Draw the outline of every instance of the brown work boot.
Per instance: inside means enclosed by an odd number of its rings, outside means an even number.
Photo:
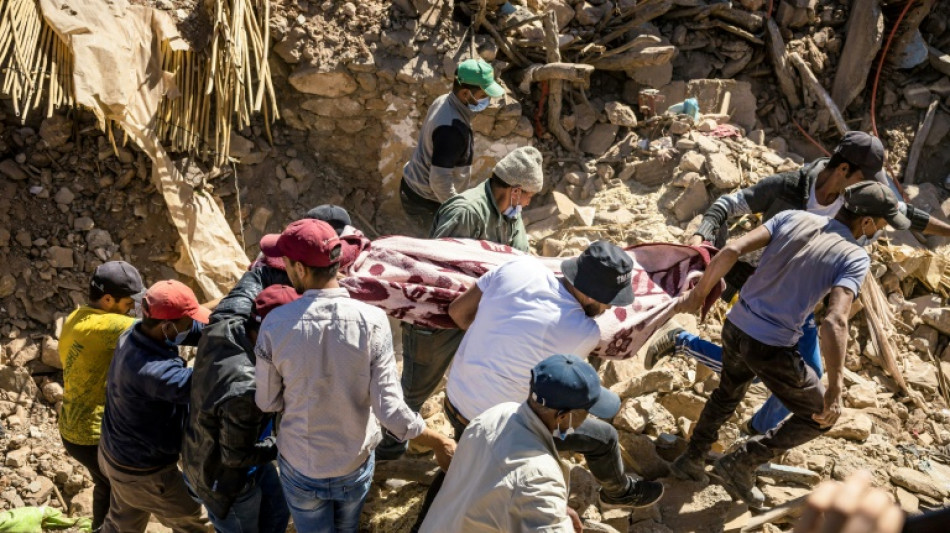
[[[761,507],[764,503],[764,494],[757,488],[755,475],[756,465],[751,464],[746,458],[743,452],[739,451],[725,455],[714,463],[713,471],[718,478],[722,485],[733,498],[741,500],[753,507]]]
[[[705,472],[705,460],[701,455],[693,453],[688,450],[673,461],[670,466],[670,470],[675,478],[686,481],[704,482],[708,481],[708,477]]]

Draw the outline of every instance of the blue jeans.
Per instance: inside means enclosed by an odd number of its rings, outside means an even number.
[[[279,461],[280,477],[296,530],[301,533],[358,533],[360,514],[372,482],[375,463],[374,455],[372,453],[365,463],[354,472],[339,477],[319,479],[310,478],[298,472],[280,456]]]
[[[695,335],[687,332],[682,332],[676,338],[676,350],[689,355],[716,372],[721,374],[722,368],[722,348]],[[803,334],[798,343],[798,349],[805,363],[814,370],[818,377],[822,377],[823,369],[818,340],[818,329],[812,313],[806,320],[802,328]],[[790,412],[773,394],[768,399],[752,418],[751,425],[753,429],[762,434],[775,427],[789,416]]]
[[[223,517],[218,517],[208,509],[208,515],[217,533],[282,533],[286,531],[290,516],[289,510],[283,493],[275,464],[271,462],[258,467],[254,475],[256,480],[255,484],[244,490],[234,501],[228,514]],[[186,484],[191,485],[186,478]]]

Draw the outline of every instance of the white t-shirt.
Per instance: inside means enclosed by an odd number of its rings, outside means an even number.
[[[526,256],[514,259],[483,275],[477,282],[482,294],[474,322],[466,332],[455,357],[448,379],[447,390],[448,398],[464,417],[471,420],[493,406],[505,402],[524,402],[529,394],[530,372],[539,362],[554,354],[571,354],[586,358],[599,342],[600,334],[597,323],[586,315],[582,307],[552,272],[536,259]]]
[[[806,208],[807,211],[825,217],[834,218],[843,204],[843,194],[839,194],[831,204],[827,205],[823,205],[819,204],[815,195],[816,183],[817,179],[811,183],[810,193]]]

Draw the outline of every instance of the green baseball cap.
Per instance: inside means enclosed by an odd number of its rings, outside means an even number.
[[[495,81],[493,69],[489,63],[479,59],[468,59],[459,64],[456,73],[456,77],[459,82],[464,84],[477,86],[487,93],[491,98],[498,98],[504,96],[505,92],[503,88]]]

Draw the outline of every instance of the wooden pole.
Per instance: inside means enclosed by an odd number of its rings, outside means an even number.
[[[548,128],[563,147],[572,152],[576,151],[571,137],[561,124],[560,119],[562,108],[562,101],[563,81],[558,79],[549,80],[548,111]],[[545,38],[546,57],[547,63],[559,63],[561,59],[558,44],[558,32],[555,12],[551,10],[543,21],[543,26]]]

